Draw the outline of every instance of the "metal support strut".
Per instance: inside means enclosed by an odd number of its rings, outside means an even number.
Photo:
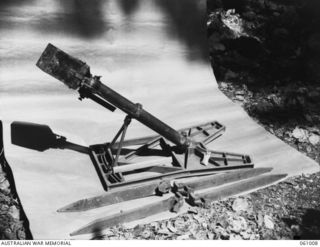
[[[116,156],[113,162],[112,167],[118,166],[118,161],[121,151],[123,144],[123,143],[126,133],[128,127],[131,122],[132,118],[128,115],[127,115],[124,120],[124,122],[120,129],[117,133],[113,140],[112,141],[110,145],[112,147],[115,143],[121,134],[120,142],[119,142],[117,150]]]

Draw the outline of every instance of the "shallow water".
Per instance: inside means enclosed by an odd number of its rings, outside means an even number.
[[[206,18],[205,1],[179,0],[162,1],[136,0],[96,0],[92,1],[82,0],[15,0],[11,1],[5,0],[0,3],[0,95],[41,94],[66,94],[70,92],[56,83],[54,79],[49,77],[34,65],[49,41],[66,52],[83,60],[89,64],[93,72],[103,76],[106,80],[114,82],[126,80],[131,91],[136,76],[132,75],[130,71],[147,70],[157,67],[160,71],[154,71],[159,83],[166,80],[166,76],[161,80],[163,68],[170,66],[167,61],[176,61],[189,63],[191,61],[196,64],[206,62],[208,54],[206,49],[205,24]],[[178,69],[172,73],[181,73]]]

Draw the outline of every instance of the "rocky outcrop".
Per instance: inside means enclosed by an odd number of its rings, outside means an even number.
[[[209,39],[211,55],[216,76],[220,80],[224,80],[229,71],[239,74],[243,74],[243,80],[250,80],[246,74],[253,75],[260,83],[278,80],[286,82],[292,79],[304,80],[308,80],[312,82],[320,83],[320,33],[318,29],[320,22],[320,2],[316,0],[305,1],[301,0],[280,0],[276,1],[266,0],[219,0],[221,1],[208,0],[209,14],[208,26],[209,28]]]

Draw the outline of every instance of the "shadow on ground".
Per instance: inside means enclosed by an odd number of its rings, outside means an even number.
[[[291,229],[295,230],[295,234],[294,239],[309,240],[315,240],[319,239],[320,235],[320,212],[319,210],[311,209],[306,209],[306,210],[303,216],[302,215],[302,220],[300,224],[295,220],[293,220],[289,218],[284,218],[283,220]]]

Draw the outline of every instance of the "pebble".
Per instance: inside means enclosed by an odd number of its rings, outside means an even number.
[[[11,229],[7,228],[3,231],[2,235],[3,233],[4,239],[14,239],[16,238],[15,234]]]
[[[300,226],[298,225],[293,225],[290,227],[291,229],[295,234],[300,232]]]
[[[0,183],[0,190],[4,191],[6,193],[10,193],[10,185],[8,180],[6,179],[1,182]]]
[[[149,239],[151,236],[151,232],[147,230],[144,230],[140,235],[141,237],[145,239]]]
[[[240,216],[235,219],[231,220],[230,224],[232,228],[230,229],[235,233],[239,233],[243,230],[247,229],[247,224],[246,220],[242,217]]]
[[[221,82],[220,85],[221,88],[228,88],[229,87],[227,83],[223,82]]]
[[[228,232],[223,228],[219,226],[217,226],[215,230],[216,233],[220,234],[220,235],[223,239],[227,239],[229,236]]]
[[[241,90],[237,91],[236,90],[235,95],[244,95],[246,93],[243,91],[239,91]]]
[[[260,211],[257,218],[257,222],[260,227],[262,227],[263,223],[263,216],[261,212]]]
[[[208,239],[213,240],[214,240],[215,234],[211,232],[208,232],[207,235]]]
[[[188,209],[188,213],[194,214],[198,214],[198,209],[195,207],[191,207]]]
[[[24,231],[21,229],[20,228],[17,232],[17,237],[19,240],[23,240],[27,238],[26,237],[25,231]]]
[[[114,232],[108,229],[106,230],[105,231],[104,229],[103,234],[109,237],[110,236],[115,236]]]
[[[229,239],[232,240],[242,240],[242,237],[240,235],[236,234],[231,234]]]
[[[4,182],[6,179],[5,175],[4,174],[0,172],[0,183]],[[0,167],[1,167],[1,166],[0,165]]]
[[[167,229],[160,229],[156,232],[159,234],[166,235],[171,235],[170,231]]]
[[[311,134],[309,137],[309,142],[313,145],[317,145],[320,141],[320,136],[315,134]]]
[[[144,230],[144,227],[142,225],[138,225],[136,226],[135,226],[133,230],[133,234],[137,236],[141,234]]]
[[[189,235],[188,234],[184,234],[184,235],[179,236],[175,239],[180,240],[185,240],[189,239]]]
[[[257,234],[253,234],[250,236],[250,240],[259,240],[260,238],[261,237]]]
[[[243,239],[248,239],[252,236],[251,235],[248,231],[244,231],[239,234],[241,235]]]
[[[169,221],[167,225],[167,228],[170,232],[175,233],[177,232],[177,229],[172,225],[170,221]]]
[[[11,206],[8,211],[8,213],[13,217],[11,218],[18,219],[20,218],[20,213],[17,207],[15,206]]]
[[[244,101],[245,97],[244,99],[244,96],[240,95],[236,95],[235,99],[240,101]]]
[[[243,198],[238,198],[235,200],[234,201],[232,205],[232,209],[236,212],[243,211],[248,211],[249,207],[249,203],[248,203],[247,199]]]
[[[173,223],[174,223],[174,227],[179,230],[181,230],[185,228],[186,226],[186,224],[184,220],[180,218],[176,219]]]
[[[306,149],[308,153],[311,153],[312,152],[312,148],[309,146],[307,146]]]
[[[267,215],[265,215],[264,218],[264,224],[267,229],[272,229],[270,230],[274,229],[274,224],[272,219],[273,218]]]
[[[297,139],[301,142],[306,142],[308,138],[308,134],[307,130],[302,129],[302,128],[297,127],[293,130],[292,135],[293,137]]]

